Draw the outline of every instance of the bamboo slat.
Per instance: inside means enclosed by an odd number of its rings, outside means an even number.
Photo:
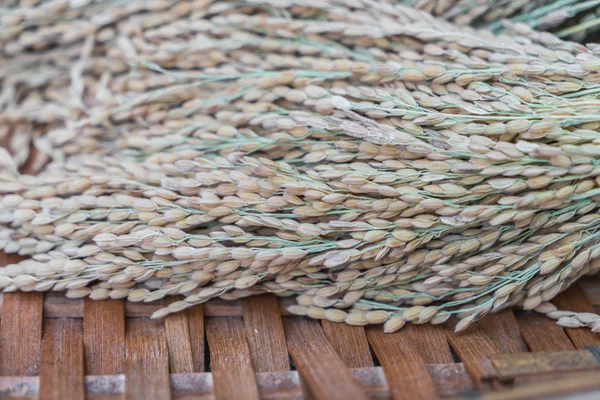
[[[133,318],[126,322],[126,363],[125,370],[126,378],[125,392],[127,400],[143,400],[152,398],[163,399],[170,399],[171,394],[170,387],[168,353],[164,327],[159,321],[137,318]]]
[[[450,348],[443,329],[439,327],[427,324],[419,325],[418,326],[410,324],[402,330],[412,344],[417,347],[425,362],[431,364],[437,364],[452,363],[453,359]]]
[[[244,332],[243,322],[238,318],[221,318],[219,319],[208,319],[206,323],[206,333],[211,355],[211,365],[213,376],[215,399],[238,399],[242,392],[247,400],[259,399],[259,393],[250,357],[250,352]]]
[[[179,374],[184,373],[190,373],[194,372],[194,366],[187,312],[171,314],[165,318],[164,323],[168,348],[169,364],[170,372]],[[168,301],[174,301],[177,299],[173,298]],[[169,303],[166,300],[165,304]]]
[[[0,321],[0,375],[21,376],[28,376],[37,375],[41,349],[43,297],[43,293],[8,293],[3,296],[3,304],[5,311]]]
[[[44,331],[42,342],[41,360],[39,372],[39,391],[43,398],[49,400],[61,400],[65,399],[80,400],[85,399],[83,329],[81,321],[73,319],[67,320],[49,320],[45,322],[43,327]]]
[[[307,385],[315,399],[319,400],[323,399],[340,400],[354,399],[359,400],[367,399],[366,395],[356,380],[345,366],[327,339],[323,329],[317,321],[298,318],[288,318],[284,322],[288,348],[300,375]]]
[[[368,327],[367,334],[370,344],[381,363],[387,379],[392,399],[396,400],[423,399],[430,399],[438,397],[436,386],[421,354],[409,337],[413,336],[403,332],[393,335],[387,335],[378,327]]]
[[[479,389],[484,389],[484,381],[494,376],[494,372],[487,359],[488,356],[501,353],[501,351],[492,338],[486,334],[482,324],[479,324],[459,334],[454,332],[452,328],[447,328],[447,337],[450,343],[464,364],[466,369],[472,377]]]
[[[186,311],[188,318],[188,324],[194,371],[195,372],[205,372],[205,345],[204,322],[204,305],[199,305]]]
[[[562,351],[574,350],[574,346],[562,328],[553,321],[542,315],[532,312],[524,312],[522,311],[517,313],[516,317],[520,327],[521,333],[530,350],[535,352]]]
[[[347,368],[358,368],[371,367],[374,365],[367,338],[365,331],[363,327],[351,326],[344,324],[334,323],[323,320],[322,325],[329,341],[337,353],[343,361]]]
[[[562,296],[557,297],[554,301],[557,307],[563,310],[582,312],[595,312],[593,305],[588,300],[579,284],[575,284],[570,288],[566,290]],[[586,329],[564,329],[577,349],[581,349],[587,346],[600,346],[600,337],[596,334]]]
[[[84,330],[85,365],[86,375],[116,375],[124,372],[125,356],[125,328],[124,305],[123,300],[108,300],[94,301],[87,298],[84,303],[84,316],[83,320]]]
[[[271,295],[263,295],[261,296],[251,297],[243,300],[242,305],[243,317],[247,340],[252,358],[253,367],[256,372],[272,372],[285,371],[289,370],[289,360],[286,345],[284,329],[276,297]]]

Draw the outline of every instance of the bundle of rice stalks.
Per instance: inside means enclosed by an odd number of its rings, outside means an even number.
[[[3,156],[0,247],[31,259],[0,268],[0,286],[5,291],[67,291],[67,297],[116,298],[148,302],[173,294],[185,297],[154,313],[157,318],[218,297],[229,300],[266,292],[298,298],[290,312],[356,325],[383,324],[387,333],[400,329],[406,322],[439,324],[457,315],[459,332],[489,313],[513,306],[544,312],[564,326],[600,328],[600,316],[558,311],[549,301],[579,278],[600,269],[600,165],[599,47],[564,41],[521,24],[506,24],[512,31],[498,36],[447,23],[412,8],[366,0],[315,2],[254,0],[249,2],[209,1],[92,3],[94,27],[78,34],[59,17],[41,27],[35,24],[3,25],[2,72],[2,122],[12,137],[26,131],[38,141],[39,175],[19,175],[18,164]],[[8,13],[3,20],[21,18]]]
[[[502,19],[508,19],[513,22],[522,22],[535,29],[555,32],[557,36],[579,41],[586,41],[590,37],[594,37],[600,28],[600,0],[480,0],[399,0],[401,4],[428,11],[441,18],[463,25],[470,25],[482,28],[488,28],[495,32],[504,30]]]

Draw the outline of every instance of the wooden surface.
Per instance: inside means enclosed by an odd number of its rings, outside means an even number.
[[[594,398],[600,396],[600,360],[583,346],[596,338],[590,331],[564,330],[547,318],[530,312],[508,311],[487,317],[464,333],[455,334],[451,326],[409,325],[395,334],[383,334],[380,327],[355,327],[289,316],[285,309],[291,301],[268,295],[230,303],[215,301],[162,320],[149,320],[149,314],[161,304],[136,306],[120,301],[67,300],[58,293],[39,294],[12,293],[4,295],[0,307],[0,364],[4,371],[0,377],[0,398],[27,399],[187,399],[401,399],[470,398],[482,393],[484,399],[517,399],[546,398],[550,395],[565,396],[576,393]],[[573,309],[592,309],[600,303],[600,279],[587,278],[578,290],[564,293],[557,302]]]

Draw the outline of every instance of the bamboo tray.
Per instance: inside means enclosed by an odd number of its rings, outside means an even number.
[[[561,329],[552,321],[534,313],[509,310],[486,318],[465,333],[454,334],[451,326],[410,325],[395,334],[384,334],[380,327],[356,327],[288,316],[285,309],[290,300],[263,296],[232,302],[214,301],[160,320],[149,320],[149,315],[163,304],[127,303],[120,300],[69,300],[56,293],[10,293],[3,296],[0,324],[0,398],[25,399],[246,399],[409,399],[470,398],[501,399],[560,398],[577,393],[577,398],[600,398],[600,337],[586,329]],[[600,305],[600,279],[586,279],[563,294],[555,301],[563,310],[594,311],[594,305]],[[15,261],[2,254],[0,262]]]

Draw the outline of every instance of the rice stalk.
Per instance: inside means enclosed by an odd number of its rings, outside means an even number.
[[[505,22],[502,35],[452,24],[407,6],[367,0],[312,2],[254,0],[245,2],[217,1],[90,2],[83,6],[62,0],[26,6],[10,3],[1,10],[0,122],[13,156],[1,159],[0,249],[31,258],[0,268],[0,287],[4,291],[66,291],[67,297],[116,298],[148,302],[176,294],[184,297],[155,313],[158,318],[217,297],[232,300],[261,293],[296,297],[292,313],[354,325],[382,324],[386,333],[401,329],[406,322],[440,324],[456,316],[460,332],[488,314],[513,306],[545,313],[563,326],[599,328],[598,316],[557,310],[549,301],[582,276],[596,273],[600,267],[600,165],[599,46],[566,41],[518,22]],[[17,167],[29,162],[36,174],[19,174]]]

